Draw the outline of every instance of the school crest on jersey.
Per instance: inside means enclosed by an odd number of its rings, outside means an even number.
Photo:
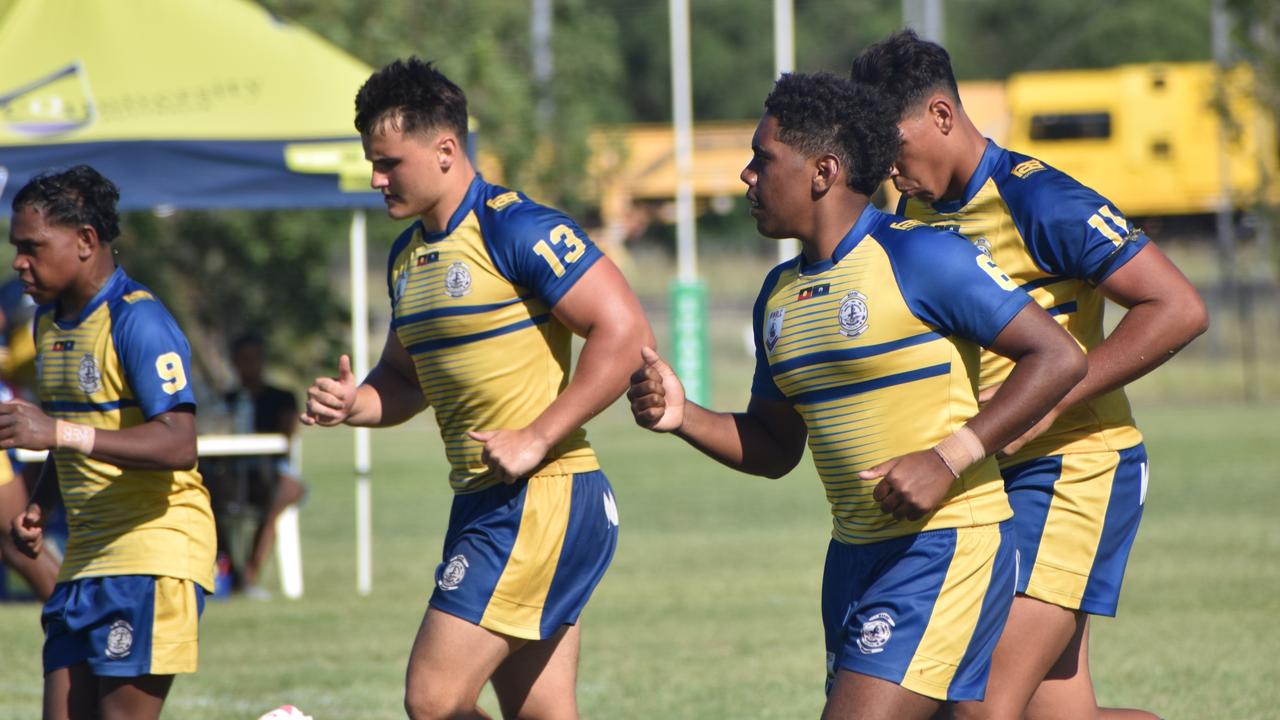
[[[981,252],[988,257],[992,257],[992,249],[990,241],[984,236],[979,236],[971,241],[977,248]]]
[[[79,387],[86,394],[91,395],[97,392],[101,389],[101,372],[95,359],[91,353],[85,353],[79,365],[77,376]]]
[[[448,591],[456,589],[461,583],[465,577],[466,571],[469,566],[468,562],[464,555],[458,554],[451,558],[441,573],[438,582],[439,588],[443,591]]]
[[[868,326],[869,314],[866,296],[857,291],[850,291],[841,302],[838,314],[839,325],[841,334],[847,337],[857,337],[864,333]]]
[[[106,642],[105,655],[111,659],[122,659],[130,654],[133,638],[133,629],[127,621],[119,619],[112,624],[109,630]]]
[[[888,613],[882,612],[874,615],[863,624],[861,632],[856,642],[859,649],[863,654],[874,654],[882,652],[885,646],[890,640],[895,623],[892,617]]]
[[[407,270],[400,273],[396,280],[393,293],[393,305],[398,304],[406,291],[408,279],[408,273]]]
[[[785,312],[785,308],[778,308],[769,313],[767,320],[764,339],[767,350],[772,351],[780,337],[784,319]]]
[[[456,261],[450,265],[446,273],[445,282],[445,290],[448,297],[459,298],[469,294],[472,284],[472,277],[466,264],[460,261]]]

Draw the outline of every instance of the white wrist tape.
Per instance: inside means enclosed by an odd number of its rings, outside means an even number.
[[[94,428],[89,426],[60,420],[55,420],[55,447],[71,449],[88,456],[93,450],[96,432]]]
[[[986,456],[986,452],[976,434],[967,426],[963,426],[933,447],[933,449],[956,478],[960,476],[967,469],[981,460]]]

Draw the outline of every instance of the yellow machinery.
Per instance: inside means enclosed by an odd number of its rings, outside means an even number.
[[[1220,94],[1215,66],[1210,63],[1130,64],[1109,69],[1020,73],[1009,78],[1006,96],[1011,120],[1007,146],[1047,162],[1099,191],[1127,214],[1135,216],[1163,216],[1210,213],[1218,209],[1224,188],[1222,169],[1227,168],[1231,206],[1245,208],[1260,198],[1261,187],[1274,187],[1278,167],[1276,123],[1254,98],[1252,73],[1243,66],[1225,73]],[[1224,146],[1220,140],[1219,94],[1224,98],[1230,115]]]

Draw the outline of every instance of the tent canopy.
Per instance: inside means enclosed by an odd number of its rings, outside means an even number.
[[[307,30],[280,20],[246,0],[0,0],[0,201],[6,209],[17,189],[39,171],[81,163],[91,164],[121,187],[121,210],[167,207],[196,209],[239,208],[375,207],[382,204],[380,195],[369,190],[367,163],[352,123],[354,95],[372,69]]]

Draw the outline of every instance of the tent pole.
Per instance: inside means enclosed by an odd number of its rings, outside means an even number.
[[[358,382],[369,373],[367,271],[367,220],[363,209],[353,212],[350,234],[350,255],[352,334],[352,370]],[[370,595],[372,587],[372,547],[371,526],[372,504],[370,474],[371,457],[369,428],[357,427],[355,431],[354,463],[356,492],[356,510],[357,590],[360,595]]]

